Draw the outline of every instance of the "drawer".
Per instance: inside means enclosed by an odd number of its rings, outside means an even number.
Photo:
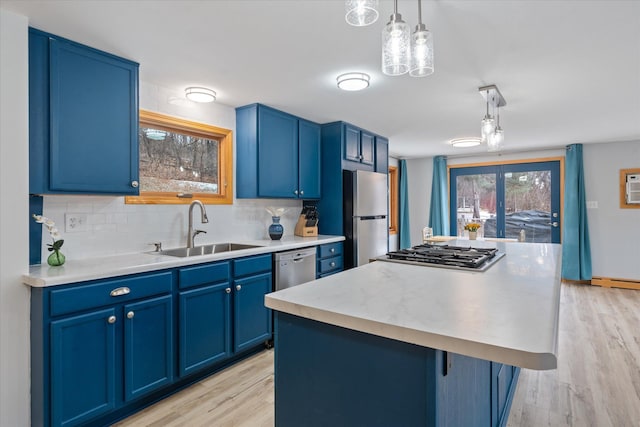
[[[221,262],[196,266],[194,267],[183,268],[179,270],[178,279],[179,288],[182,289],[189,288],[205,284],[210,284],[230,280],[230,264],[227,260],[226,262]]]
[[[318,261],[318,269],[317,274],[320,275],[330,272],[343,270],[343,256],[338,256],[330,258],[322,259]]]
[[[253,274],[270,271],[272,270],[272,254],[262,255],[238,259],[233,261],[234,274],[234,278],[240,277]]]
[[[334,256],[343,254],[343,242],[337,242],[335,243],[320,245],[318,248],[318,257],[321,258],[333,257]]]
[[[116,304],[127,301],[171,292],[173,279],[170,271],[140,276],[107,280],[92,284],[81,285],[69,288],[52,290],[50,296],[50,306],[51,316],[55,316],[82,311],[87,309]]]

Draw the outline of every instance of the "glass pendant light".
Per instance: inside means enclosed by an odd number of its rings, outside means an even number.
[[[426,28],[422,21],[421,4],[421,0],[418,0],[418,23],[414,32],[411,37],[410,75],[413,77],[422,77],[430,75],[434,72],[433,43],[433,38],[431,33]]]
[[[486,114],[481,123],[481,138],[483,142],[486,142],[490,134],[492,134],[495,130],[495,121],[493,117],[489,113],[489,90],[487,90],[486,107]]]
[[[409,26],[403,21],[401,16],[397,11],[397,0],[394,0],[394,12],[391,16],[389,21],[384,28],[382,34],[382,72],[387,75],[394,76],[398,76],[409,72],[410,46],[410,35]]]
[[[488,136],[487,143],[487,150],[491,152],[492,151],[498,151],[502,149],[502,145],[504,140],[504,132],[500,126],[499,117],[500,119],[499,112],[499,108],[498,106],[497,119],[497,125],[494,131]]]
[[[345,12],[346,10],[345,18],[348,24],[355,26],[366,26],[372,24],[377,20],[379,15],[378,10],[378,0],[345,0]]]

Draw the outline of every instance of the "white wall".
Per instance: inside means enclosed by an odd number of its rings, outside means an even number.
[[[640,252],[640,209],[620,209],[619,182],[620,169],[640,168],[640,141],[619,143],[593,144],[583,145],[583,158],[585,174],[585,187],[587,201],[597,202],[598,208],[587,209],[592,257],[592,274],[596,276],[640,281],[640,264],[638,256]]]
[[[0,9],[0,108],[0,426],[28,426],[30,422],[30,402],[29,289],[21,283],[20,277],[28,270],[28,104],[28,21],[25,17]]]
[[[120,253],[148,251],[152,249],[151,242],[161,241],[166,249],[186,244],[188,205],[126,205],[123,197],[89,196],[44,196],[44,214],[59,224],[65,241],[63,251],[68,260]],[[281,200],[235,199],[233,205],[210,205],[206,207],[209,223],[201,225],[196,214],[195,226],[208,232],[197,236],[196,244],[201,244],[234,240],[268,239],[267,229],[271,221],[271,217],[264,207],[271,206],[288,208],[281,221],[285,229],[284,237],[293,235],[294,228],[303,203],[295,200]],[[235,147],[235,109],[221,104],[200,104],[186,101],[181,93],[146,82],[140,82],[140,108],[205,123],[233,130]],[[86,214],[88,226],[87,231],[75,232],[64,229],[65,213],[72,214]],[[48,255],[45,244],[48,237],[45,233],[43,237],[43,258]]]
[[[407,159],[408,181],[408,191],[409,205],[410,225],[411,245],[422,244],[422,229],[428,225],[432,184],[433,166],[433,157],[427,157],[429,158]]]

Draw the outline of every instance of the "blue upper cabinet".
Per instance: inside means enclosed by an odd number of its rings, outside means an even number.
[[[375,135],[352,125],[345,123],[343,125],[344,151],[344,160],[347,161],[359,163],[363,165],[370,166],[374,165],[375,145]],[[364,168],[368,170],[373,170],[370,168]]]
[[[138,64],[31,28],[29,34],[30,176],[30,194],[138,194]]]
[[[254,104],[236,109],[237,175],[237,198],[283,198],[316,199],[320,197],[320,126],[316,124],[259,104]]]
[[[315,123],[301,119],[299,121],[299,177],[300,198],[309,199],[319,199],[321,195],[321,177],[321,150],[321,129],[319,125]]]
[[[343,202],[343,170],[362,170],[388,173],[388,139],[366,130],[345,122],[338,121],[321,125],[321,157],[322,165],[321,184],[324,194],[317,204],[320,220],[318,225],[320,234],[340,235],[344,234]]]
[[[388,156],[388,139],[383,137],[376,136],[375,141],[375,162],[374,171],[380,173],[388,174],[388,163],[389,165]]]

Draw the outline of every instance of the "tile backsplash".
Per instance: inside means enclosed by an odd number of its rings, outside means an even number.
[[[107,255],[149,251],[153,250],[153,242],[162,242],[163,248],[171,248],[185,245],[188,225],[188,205],[132,205],[124,203],[124,197],[94,196],[44,196],[43,214],[55,221],[64,239],[63,252],[68,260],[97,257]],[[204,230],[208,233],[197,235],[196,244],[202,244],[227,241],[239,241],[269,238],[267,230],[272,221],[265,207],[279,207],[288,209],[280,220],[285,229],[284,236],[291,236],[302,207],[302,201],[278,199],[269,200],[255,199],[236,199],[233,205],[205,205],[209,220],[208,224],[201,224],[199,210],[194,210],[194,228]],[[43,234],[42,251],[42,259],[44,262],[49,254],[46,249],[46,243],[50,243],[46,230]]]

